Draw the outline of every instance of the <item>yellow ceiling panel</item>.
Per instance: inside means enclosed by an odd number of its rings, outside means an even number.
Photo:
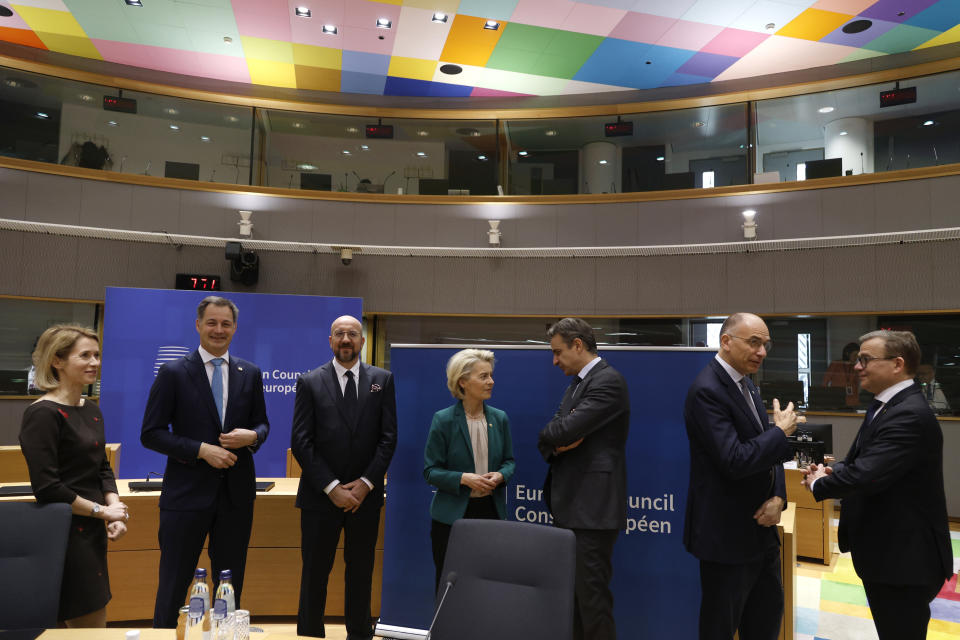
[[[935,46],[960,42],[960,25],[957,25],[915,48],[918,49],[926,48]]]
[[[242,36],[241,39],[245,55],[248,59],[253,58],[262,61],[268,61],[291,64],[294,64],[294,57],[292,43],[288,42],[247,36]]]
[[[388,73],[389,76],[415,79],[428,81],[432,80],[438,63],[434,60],[427,60],[407,57],[393,56],[390,62]]]
[[[252,84],[256,84],[282,87],[297,88],[297,83],[295,66],[291,63],[286,63],[267,60],[252,59],[248,57],[247,62]]]
[[[462,15],[457,15],[454,20],[449,32],[446,42],[440,57],[441,61],[476,66],[485,66],[507,23],[502,21],[498,30],[489,30],[484,28],[485,18]]]
[[[78,37],[87,37],[87,35],[72,14],[68,12],[22,5],[14,5],[19,15],[30,28],[37,32],[43,32]]]
[[[342,50],[298,43],[293,43],[293,62],[297,65],[340,70],[342,67]]]
[[[776,33],[776,35],[808,40],[818,41],[842,26],[851,19],[852,15],[843,14],[816,9],[807,9]]]
[[[91,40],[85,36],[76,36],[38,31],[36,34],[48,49],[55,52],[99,60],[103,59]]]

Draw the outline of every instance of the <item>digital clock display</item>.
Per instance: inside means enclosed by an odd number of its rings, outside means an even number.
[[[217,291],[221,290],[221,278],[217,275],[189,274],[179,273],[176,277],[176,289]]]

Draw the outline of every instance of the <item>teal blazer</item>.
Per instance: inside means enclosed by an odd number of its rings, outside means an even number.
[[[456,404],[435,413],[427,438],[424,454],[424,476],[427,482],[437,488],[430,509],[432,519],[449,525],[464,516],[470,497],[470,488],[459,483],[464,472],[475,473],[472,447],[462,401]],[[509,420],[505,412],[485,404],[484,411],[488,426],[488,470],[500,472],[505,479],[492,493],[498,514],[501,519],[506,519],[506,488],[515,470],[515,466]]]

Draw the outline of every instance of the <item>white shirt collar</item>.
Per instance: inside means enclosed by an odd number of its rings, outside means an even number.
[[[739,385],[744,376],[735,369],[728,363],[717,353],[715,356],[715,358],[733,380],[733,381]]]
[[[332,362],[338,377],[339,378],[343,378],[347,369],[339,361],[334,358]],[[359,383],[360,362],[359,357],[356,362],[349,370],[353,372],[355,380]]]
[[[204,364],[209,363],[213,359],[217,357],[210,353],[201,346],[198,347],[198,351]],[[229,362],[229,352],[227,351],[221,356],[227,364]]]
[[[602,359],[598,356],[597,356],[583,367],[577,375],[582,381],[587,375],[596,365]]]
[[[903,390],[914,384],[912,378],[907,380],[904,380],[891,386],[876,394],[875,399],[885,404],[889,402],[893,397]]]

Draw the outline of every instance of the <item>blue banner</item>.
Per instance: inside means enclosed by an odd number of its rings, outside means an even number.
[[[613,588],[618,635],[622,638],[696,638],[700,596],[698,562],[683,549],[682,537],[689,468],[688,444],[683,421],[683,406],[688,385],[713,356],[713,351],[689,348],[667,349],[622,348],[601,350],[601,355],[625,376],[630,391],[631,421],[627,449],[628,471],[628,525],[617,541],[614,558]],[[391,365],[397,388],[399,432],[398,447],[388,474],[381,625],[421,629],[429,627],[434,604],[429,505],[433,491],[423,478],[423,451],[433,412],[454,403],[446,387],[445,362],[459,347],[392,346]],[[554,366],[548,348],[490,348],[496,352],[495,385],[490,404],[507,412],[510,419],[517,470],[507,490],[509,519],[547,525],[552,521],[540,496],[547,468],[536,447],[537,435],[554,414],[570,381]]]
[[[144,409],[156,372],[163,363],[190,353],[200,345],[195,325],[196,307],[210,292],[116,288],[107,287],[105,295],[103,361],[99,404],[104,415],[107,441],[122,443],[119,474],[123,478],[144,478],[150,471],[163,473],[166,457],[144,448],[139,440]],[[328,341],[330,324],[342,314],[361,318],[362,299],[330,297],[217,292],[233,301],[239,308],[237,330],[229,349],[231,354],[255,363],[262,371],[271,434],[254,458],[258,477],[282,477],[286,475],[286,451],[289,447],[296,380],[301,374],[322,364],[332,357]]]

